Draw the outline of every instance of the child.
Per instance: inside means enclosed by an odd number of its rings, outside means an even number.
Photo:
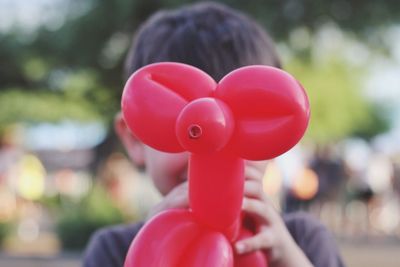
[[[203,2],[175,10],[158,12],[145,22],[136,35],[126,62],[126,78],[141,67],[154,62],[171,61],[186,63],[201,69],[218,81],[229,72],[242,66],[260,64],[281,67],[272,41],[259,25],[241,13],[219,4]],[[339,267],[343,265],[331,236],[323,226],[302,212],[281,216],[275,210],[262,189],[262,178],[266,162],[262,161],[258,162],[246,161],[245,174],[246,178],[243,203],[243,210],[254,222],[258,231],[254,236],[237,242],[234,246],[236,253],[242,254],[256,250],[263,250],[268,257],[271,267]],[[136,166],[145,168],[147,173],[163,196],[163,200],[150,211],[148,219],[167,209],[174,208],[188,208],[188,196],[187,173],[188,153],[171,154],[157,151],[143,144],[131,134],[119,113],[115,121],[115,128],[130,157]],[[113,227],[102,230],[94,234],[86,250],[84,261],[85,267],[98,266],[122,266],[130,244],[145,222],[133,225]]]

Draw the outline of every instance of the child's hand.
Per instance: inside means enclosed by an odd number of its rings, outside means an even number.
[[[261,250],[266,253],[271,267],[307,267],[312,265],[293,239],[287,229],[283,220],[278,212],[274,207],[264,192],[262,182],[263,172],[256,167],[246,166],[246,178],[244,191],[243,210],[246,214],[252,218],[256,226],[256,234],[252,237],[236,242],[235,247],[238,254],[242,254],[257,250]]]
[[[188,182],[186,181],[177,186],[172,190],[163,198],[161,202],[156,205],[150,210],[146,220],[147,221],[159,213],[166,210],[174,208],[189,208],[188,186]]]

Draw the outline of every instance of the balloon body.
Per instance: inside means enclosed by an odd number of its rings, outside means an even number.
[[[244,255],[234,255],[231,245],[235,241],[252,235],[251,231],[242,226],[241,216],[244,182],[244,160],[261,160],[273,158],[285,152],[295,145],[303,135],[308,124],[310,112],[308,100],[303,88],[290,74],[275,68],[264,66],[250,66],[238,69],[225,76],[218,84],[210,77],[199,69],[180,63],[165,62],[148,65],[140,69],[132,75],[125,86],[122,98],[122,110],[124,119],[134,135],[144,143],[156,149],[167,152],[190,151],[188,174],[190,210],[170,210],[158,215],[145,225],[131,244],[124,267],[197,266],[267,267],[268,263],[263,253],[258,251]]]
[[[195,215],[201,223],[207,225],[211,228],[225,233],[228,239],[233,241],[237,236],[239,229],[234,227],[240,226],[240,221],[239,223],[243,194],[244,174],[244,160],[225,152],[208,154],[191,154],[189,161],[189,198],[190,206]]]
[[[230,243],[223,234],[210,230],[197,222],[192,213],[186,210],[171,210],[159,214],[151,220],[138,234],[129,249],[125,262],[125,266],[169,266],[180,267],[195,266],[197,267],[210,266],[233,267],[233,255]]]

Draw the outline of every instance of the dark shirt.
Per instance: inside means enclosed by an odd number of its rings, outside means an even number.
[[[333,238],[324,226],[311,216],[303,212],[298,212],[283,215],[284,222],[290,233],[296,242],[315,267],[344,267]],[[115,226],[102,229],[96,232],[92,237],[85,251],[83,265],[85,267],[122,267],[129,247],[134,238],[143,225],[142,223],[125,226]]]

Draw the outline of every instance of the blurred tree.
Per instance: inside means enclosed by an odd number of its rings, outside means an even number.
[[[9,233],[11,228],[12,228],[10,223],[6,222],[0,221],[0,246],[2,246],[3,241],[7,236]]]
[[[65,118],[84,120],[101,119],[109,126],[113,116],[119,108],[119,99],[123,85],[122,72],[123,60],[133,32],[141,22],[157,9],[178,6],[185,3],[197,2],[192,0],[149,0],[145,1],[135,0],[61,0],[56,2],[65,4],[54,7],[65,16],[65,21],[58,26],[45,24],[34,32],[27,32],[15,26],[8,32],[0,33],[0,95],[1,107],[0,126],[13,120],[30,121],[53,121]],[[358,36],[378,46],[383,44],[372,33],[374,29],[397,21],[400,13],[400,1],[324,0],[319,1],[303,0],[255,0],[251,1],[223,0],[228,5],[240,9],[249,14],[266,27],[277,40],[287,40],[293,29],[304,28],[311,33],[327,22],[333,22],[344,29],[356,32]],[[325,130],[327,135],[323,139],[342,135],[351,131],[348,127],[360,127],[344,116],[327,121],[316,119],[321,126],[312,126],[311,132],[321,132],[324,126],[334,122],[343,125],[331,130]],[[299,72],[299,77],[306,80],[315,79],[314,83],[323,82],[316,74],[322,71],[311,65],[308,74]],[[312,113],[317,117],[329,112],[327,105],[325,111]],[[361,102],[356,98],[350,98],[345,102],[351,107],[350,101]],[[350,94],[355,89],[351,86],[345,86]],[[310,75],[304,78],[300,75]],[[317,85],[316,88],[325,88]]]
[[[378,133],[388,129],[388,122],[378,112],[378,108],[365,100],[361,91],[361,79],[363,75],[361,70],[351,66],[333,57],[325,62],[293,60],[286,65],[286,69],[296,77],[298,78],[307,91],[309,97],[311,109],[311,118],[309,127],[306,137],[311,141],[319,143],[326,143],[343,138],[350,135],[356,135],[368,138]]]
[[[58,210],[60,212],[59,217],[57,224],[57,233],[61,240],[64,249],[73,250],[82,250],[86,245],[93,232],[102,227],[115,224],[122,223],[124,218],[120,210],[112,203],[107,194],[100,186],[95,186],[87,196],[78,203],[71,202],[66,205],[67,201],[63,202],[64,207]]]

